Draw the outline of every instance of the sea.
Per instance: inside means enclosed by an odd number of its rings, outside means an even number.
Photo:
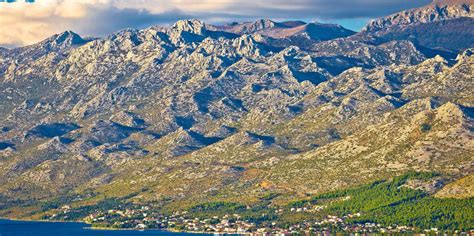
[[[48,222],[26,221],[22,221],[6,220],[0,219],[0,236],[143,236],[149,236],[153,235],[162,236],[189,236],[191,235],[196,236],[197,234],[175,232],[171,232],[159,230],[103,230],[91,229],[89,225],[84,223],[64,222]],[[213,235],[211,234],[199,234],[200,236]]]

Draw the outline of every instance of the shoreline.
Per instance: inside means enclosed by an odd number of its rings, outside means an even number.
[[[0,217],[0,220],[16,221],[17,222],[21,221],[26,222],[35,222],[52,223],[80,223],[89,225],[91,225],[87,223],[82,221],[67,221],[51,220],[47,220],[37,219],[39,220],[31,219],[26,219],[8,218]]]
[[[93,227],[92,224],[88,224],[92,226],[88,227],[84,227],[85,229],[102,231],[158,231],[176,233],[195,233],[204,234],[207,232],[195,231],[191,231],[175,230],[155,228],[144,228],[146,229],[138,228],[121,228],[101,227]]]
[[[47,220],[42,220],[22,219],[8,218],[0,217],[0,220],[12,221],[17,222],[29,222],[52,223],[77,223],[84,224],[87,226],[81,228],[84,228],[82,229],[101,231],[159,231],[173,233],[178,233],[201,234],[216,234],[212,232],[199,231],[195,231],[173,230],[168,229],[150,228],[143,229],[135,228],[122,228],[100,227],[93,227],[92,224],[87,223],[83,221],[69,221]],[[231,234],[236,235],[243,235],[245,234],[233,233]],[[223,235],[225,234],[229,235],[229,233],[219,233],[217,234]]]
[[[199,234],[211,234],[216,235],[214,234],[223,235],[247,235],[250,233],[219,233],[215,232],[197,231],[174,230],[166,229],[159,229],[149,228],[145,229],[129,228],[118,228],[98,227],[84,227],[85,229],[102,231],[157,231],[173,233],[178,233]]]

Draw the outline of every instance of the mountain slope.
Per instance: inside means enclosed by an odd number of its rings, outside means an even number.
[[[460,1],[435,1],[431,4],[420,8],[403,11],[380,19],[375,20],[369,23],[363,30],[364,31],[372,32],[393,27],[397,27],[405,25],[409,25],[434,22],[466,17],[473,17],[473,8],[472,4],[474,4],[471,0],[464,0]]]
[[[271,204],[286,204],[292,199],[366,183],[415,171],[435,171],[451,182],[472,175],[474,87],[472,81],[474,57],[469,41],[461,45],[455,28],[439,40],[428,37],[433,29],[468,23],[467,10],[450,4],[431,20],[432,7],[398,14],[409,18],[389,17],[391,23],[371,23],[365,32],[354,34],[337,26],[298,22],[275,22],[267,20],[226,26],[212,26],[198,20],[182,20],[169,27],[156,26],[141,30],[126,29],[101,39],[86,40],[71,32],[56,35],[35,45],[5,51],[0,61],[0,210],[2,216],[26,217],[54,210],[41,204],[55,202],[79,208],[108,199],[121,199],[126,202],[145,203],[154,202],[181,210],[192,204],[213,201],[235,201],[244,204],[256,204],[263,195],[276,195]],[[445,58],[436,54],[445,50],[460,51]],[[437,45],[454,42],[444,48]]]
[[[303,36],[316,41],[320,41],[349,36],[355,33],[355,32],[346,29],[338,25],[314,23],[308,23],[296,21],[281,22],[277,22],[262,19],[254,22],[246,23],[237,23],[217,28],[225,31],[241,35],[244,34],[259,34],[275,38],[288,38],[292,37]]]
[[[273,46],[282,48],[294,45],[302,48],[306,48],[315,43],[333,39],[346,37],[355,34],[353,31],[346,29],[339,25],[332,24],[312,23],[307,23],[299,21],[276,22],[266,19],[262,19],[254,22],[234,23],[223,26],[214,26],[214,30],[227,32],[239,35],[248,34],[253,35],[259,40]]]
[[[362,34],[368,34],[382,38],[386,40],[409,40],[418,45],[428,48],[437,49],[446,51],[459,52],[465,49],[474,47],[474,27],[473,29],[474,21],[474,9],[471,1],[436,1],[431,4],[421,8],[409,10],[394,14],[390,16],[372,21],[363,29]]]

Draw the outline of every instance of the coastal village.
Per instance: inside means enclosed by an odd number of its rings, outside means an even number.
[[[193,217],[186,211],[180,211],[174,212],[170,215],[159,214],[155,212],[147,206],[132,208],[126,208],[122,210],[112,209],[105,211],[99,211],[89,215],[83,220],[87,223],[91,224],[94,229],[131,229],[140,230],[155,229],[166,230],[176,232],[188,232],[222,234],[279,235],[302,234],[328,234],[334,232],[361,233],[409,233],[421,231],[411,227],[394,225],[392,226],[384,226],[374,223],[349,223],[348,220],[360,217],[362,213],[349,214],[342,216],[328,215],[318,221],[306,221],[299,223],[283,226],[275,222],[262,222],[258,224],[245,220],[238,214],[227,214],[220,217],[216,216],[205,218],[199,218]],[[325,206],[315,206],[311,208],[306,207],[285,209],[275,209],[275,214],[287,214],[310,213],[322,210]],[[60,208],[62,213],[51,215],[50,220],[68,219],[67,214],[71,212],[71,207],[67,205]],[[432,234],[444,233],[436,228],[423,229],[421,233]],[[472,235],[474,231],[468,232],[455,231],[450,233],[462,235]]]

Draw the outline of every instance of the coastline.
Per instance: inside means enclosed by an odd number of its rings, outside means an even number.
[[[206,234],[233,235],[247,235],[250,233],[219,233],[200,231],[189,231],[181,230],[163,229],[159,229],[149,228],[145,229],[131,228],[118,228],[98,227],[84,227],[85,229],[102,231],[157,231],[173,233],[177,233],[198,234]]]
[[[26,222],[36,222],[53,223],[80,223],[89,225],[91,225],[87,223],[82,221],[65,221],[53,220],[49,220],[37,219],[39,220],[33,219],[24,219],[12,218],[8,218],[0,217],[0,220],[16,221],[19,222],[21,221]]]
[[[10,221],[17,222],[28,222],[51,223],[78,223],[87,225],[81,228],[89,230],[106,231],[157,231],[173,233],[177,233],[200,234],[214,234],[213,232],[197,231],[189,231],[181,230],[150,228],[145,229],[135,228],[122,228],[100,227],[94,227],[92,226],[93,225],[83,221],[69,221],[47,220],[40,220],[26,219],[8,218],[0,217],[0,220]],[[245,234],[239,233],[233,233],[233,235],[243,235]],[[224,233],[227,234],[229,233]]]

